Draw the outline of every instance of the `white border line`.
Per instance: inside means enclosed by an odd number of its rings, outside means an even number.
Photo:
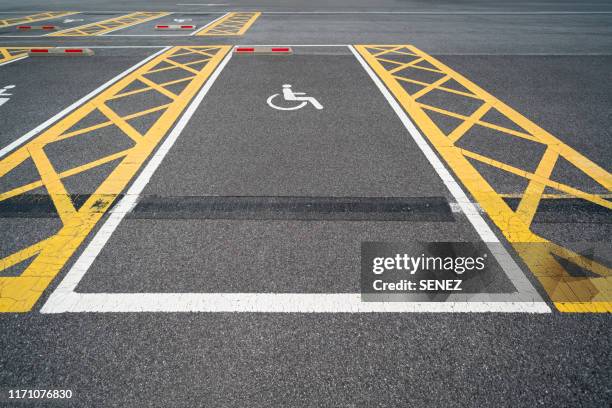
[[[0,158],[29,140],[46,128],[86,102],[105,89],[122,78],[146,63],[160,54],[171,48],[172,47],[168,46],[146,58],[113,78],[72,104],[67,107],[63,110],[38,126],[0,150]]]
[[[352,45],[348,47],[381,92],[415,142],[428,160],[450,192],[463,212],[479,235],[482,241],[486,243],[500,265],[517,290],[520,298],[527,296],[529,301],[540,301],[544,303],[537,291],[529,281],[514,260],[502,245],[498,238],[485,221],[478,208],[467,196],[459,184],[447,169],[410,119],[382,82]]]
[[[190,33],[189,36],[194,36],[199,32],[205,29],[216,22],[220,20],[229,14],[230,14],[230,12],[226,12],[219,17],[213,20],[207,24],[200,28]]]
[[[28,57],[28,55],[27,54],[20,57],[12,59],[8,61],[6,61],[2,63],[0,63],[0,67],[3,66],[10,64],[16,61],[18,61],[24,59]],[[11,47],[4,47],[7,48],[13,48]],[[22,48],[20,47],[14,47],[17,48]]]
[[[164,158],[171,148],[221,72],[231,58],[231,51],[224,59],[189,106],[160,148],[156,152],[128,190],[123,199],[110,211],[110,215],[41,309],[41,313],[86,312],[284,312],[307,313],[358,313],[381,312],[505,312],[550,313],[550,309],[529,283],[504,249],[505,257],[498,249],[493,253],[499,261],[504,263],[504,269],[519,292],[513,295],[501,294],[481,294],[473,296],[456,296],[464,301],[442,302],[362,302],[360,293],[337,294],[234,293],[76,293],[75,289],[123,219],[137,203],[139,196]],[[350,47],[358,60],[365,68],[413,137],[459,202],[468,217],[485,241],[500,242],[493,233],[413,125],[382,84],[356,52]],[[513,266],[518,270],[507,270]]]

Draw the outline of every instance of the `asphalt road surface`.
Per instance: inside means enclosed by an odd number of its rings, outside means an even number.
[[[612,402],[612,243],[612,3],[604,1],[322,1],[224,0],[216,4],[190,0],[80,1],[0,0],[0,406],[148,407],[257,406],[609,407]],[[366,243],[388,243],[418,256],[423,244],[472,243],[489,257],[486,271],[467,282],[465,293],[413,293],[375,302],[361,296]],[[33,390],[59,390],[36,398]]]

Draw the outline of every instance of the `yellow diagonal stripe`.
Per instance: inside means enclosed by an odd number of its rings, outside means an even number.
[[[25,312],[30,310],[46,288],[98,223],[115,199],[124,189],[192,100],[230,49],[230,46],[192,47],[174,47],[156,57],[111,86],[87,103],[78,108],[31,141],[0,161],[0,175],[8,175],[26,160],[31,159],[39,173],[40,180],[26,184],[7,192],[0,191],[0,201],[6,200],[38,187],[45,187],[59,215],[62,225],[57,232],[0,260],[0,271],[12,266],[25,259],[35,257],[18,277],[0,277],[0,312]],[[201,59],[200,49],[205,49],[209,58],[200,69],[195,70],[191,67],[179,67],[191,76],[187,85],[171,102],[143,109],[139,112],[122,113],[118,107],[109,108],[117,99],[134,97],[132,92],[125,92],[147,74],[165,65],[174,55],[191,53]],[[58,172],[52,158],[47,155],[45,147],[66,139],[82,137],[86,140],[95,140],[95,132],[102,130],[108,132],[110,126],[116,134],[131,140],[133,146],[128,149],[97,158],[71,169]],[[80,208],[76,209],[63,183],[63,179],[113,161],[119,163]],[[145,131],[136,131],[129,123],[130,119],[161,112],[156,120],[149,124]],[[73,131],[85,120],[93,114],[101,114],[105,117],[100,124],[83,126],[88,132]],[[156,82],[147,92],[157,92],[161,95],[169,91],[163,86],[176,81]]]
[[[132,13],[109,19],[59,31],[48,35],[49,36],[95,36],[100,35],[122,28],[124,28],[172,14],[167,12],[135,12]]]
[[[0,47],[0,64],[22,57],[27,56],[28,50],[33,47]]]
[[[199,36],[239,36],[244,34],[261,14],[261,12],[230,12],[225,16],[196,34]]]
[[[539,203],[547,186],[565,193],[565,197],[576,197],[611,210],[612,204],[609,195],[595,194],[583,190],[578,186],[572,186],[550,178],[561,157],[610,192],[612,188],[612,175],[604,169],[581,154],[460,74],[428,54],[411,45],[356,45],[357,51],[385,84],[441,156],[515,249],[540,282],[558,309],[565,312],[610,312],[612,308],[612,269],[532,232],[531,227]],[[519,137],[545,146],[544,153],[534,167],[536,172],[530,172],[492,158],[500,156],[498,151],[476,153],[455,145],[457,141],[469,138],[470,129],[477,125],[491,128],[506,134],[509,141]],[[519,196],[520,202],[515,211],[504,200],[504,195],[497,192],[471,163],[469,159],[476,160],[528,181],[528,188]],[[452,101],[440,106],[425,105],[418,100],[433,91],[473,98],[481,104],[472,114],[465,116],[452,111]],[[429,69],[444,76],[428,82],[418,81],[411,76],[416,65],[399,61],[409,56],[428,63],[435,68]],[[447,135],[442,131],[431,116],[431,111],[461,120],[460,124]],[[493,107],[510,122],[515,124],[522,132],[487,123],[484,115]],[[594,277],[574,277],[557,259],[563,259],[592,273]],[[446,86],[451,79],[466,89],[460,93],[450,91]],[[408,92],[401,83],[415,84],[422,88]]]

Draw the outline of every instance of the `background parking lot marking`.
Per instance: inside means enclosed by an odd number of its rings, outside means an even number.
[[[69,11],[63,12],[44,12],[26,16],[4,19],[0,19],[0,28],[2,28],[16,25],[34,22],[46,20],[76,14],[79,12]]]
[[[0,261],[0,271],[29,259],[33,259],[20,275],[15,277],[0,277],[0,312],[25,312],[30,310],[42,293],[102,217],[172,126],[177,118],[186,108],[231,48],[230,46],[195,46],[191,47],[173,47],[165,51],[117,82],[58,122],[31,141],[0,161],[0,177],[8,176],[12,171],[19,171],[19,166],[26,161],[33,163],[40,176],[39,180],[0,193],[0,202],[42,187],[46,189],[63,224],[57,232],[35,244],[18,251]],[[98,131],[111,132],[132,140],[131,147],[60,172],[56,170],[59,162],[47,155],[45,148],[60,141],[85,135],[89,141]],[[73,201],[63,182],[65,178],[91,170],[108,163],[115,163],[113,170],[98,186],[94,193],[79,207]],[[157,100],[163,99],[169,101],[128,114],[121,111],[116,101],[127,98],[131,101],[127,105],[134,108],[134,94]],[[163,82],[153,75],[162,70],[173,70],[173,76],[181,78]],[[137,118],[150,118],[136,128],[131,120]],[[191,59],[189,66],[184,62],[187,57]],[[92,124],[90,119],[101,118]]]
[[[592,203],[608,210],[612,209],[612,201],[586,191],[580,187],[553,179],[553,170],[562,160],[609,191],[612,187],[612,175],[478,86],[436,59],[411,45],[357,45],[356,49],[389,89],[427,137],[431,143],[511,244],[538,279],[558,309],[569,312],[612,312],[612,269],[606,266],[532,232],[530,228],[546,188]],[[528,171],[459,146],[458,142],[470,137],[470,130],[477,127],[489,128],[502,134],[509,140],[527,140],[544,148],[539,163],[535,163],[535,171]],[[517,207],[513,210],[473,164],[480,163],[525,179],[527,186]],[[442,92],[449,102],[453,98],[466,98],[476,102],[479,107],[469,114],[454,112],[452,103],[442,106],[426,103],[421,99],[433,91]],[[457,119],[459,124],[452,130],[444,132],[438,125],[433,113]],[[594,277],[574,276],[560,263],[559,258],[592,273]],[[503,122],[485,118],[489,112],[503,118]],[[423,79],[422,72],[430,73],[429,79]]]
[[[199,31],[194,35],[203,36],[238,36],[243,35],[261,14],[261,12],[231,12],[228,13],[218,20],[210,24],[200,31]]]
[[[57,30],[59,27],[55,25],[21,25],[17,26],[17,29],[22,31],[35,30]]]
[[[111,209],[108,217],[42,308],[41,313],[88,312],[277,312],[300,313],[358,313],[381,312],[492,312],[549,313],[550,309],[528,282],[520,283],[520,278],[526,279],[518,269],[519,280],[514,280],[518,293],[506,294],[487,294],[477,295],[468,302],[460,300],[441,303],[429,302],[362,302],[360,294],[352,293],[197,293],[76,293],[75,289],[124,218],[136,207],[143,190],[181,133],[221,70],[233,54],[230,53],[221,64],[161,146],[156,152],[121,200]],[[491,239],[496,240],[496,236],[491,233]],[[502,257],[503,263],[508,260]]]
[[[94,36],[106,34],[117,30],[166,16],[172,14],[167,12],[135,12],[128,14],[97,22],[91,23],[76,27],[60,31],[47,35],[48,36]]]
[[[40,132],[45,129],[58,120],[62,118],[87,101],[117,81],[136,69],[143,65],[163,52],[169,49],[171,47],[166,47],[156,53],[155,53],[116,76],[69,106],[64,109],[60,112],[25,134],[8,145],[0,149],[0,158],[1,158],[24,143],[36,136]],[[120,46],[107,46],[105,47],[98,47],[101,48],[125,48]],[[33,47],[26,47],[26,51],[30,50]],[[27,51],[26,54],[18,59],[27,57]],[[126,48],[130,48],[130,46],[124,46]],[[157,49],[162,47],[153,47]],[[14,61],[12,60],[6,63]]]
[[[51,47],[49,48],[33,48],[29,50],[28,55],[31,56],[93,56],[94,54],[93,50],[89,48],[79,48],[71,47],[67,48],[61,47]]]
[[[11,62],[27,57],[28,52],[32,47],[0,47],[0,66],[4,65]]]

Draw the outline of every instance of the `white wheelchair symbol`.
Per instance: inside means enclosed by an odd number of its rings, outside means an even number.
[[[309,103],[311,103],[318,111],[324,108],[314,97],[303,96],[307,94],[303,92],[293,92],[290,84],[285,84],[282,91],[283,97],[285,101],[296,102],[300,102],[297,106],[285,107],[278,106],[273,103],[274,98],[280,95],[278,93],[271,96],[267,99],[267,104],[271,107],[278,110],[289,111],[301,109]]]

